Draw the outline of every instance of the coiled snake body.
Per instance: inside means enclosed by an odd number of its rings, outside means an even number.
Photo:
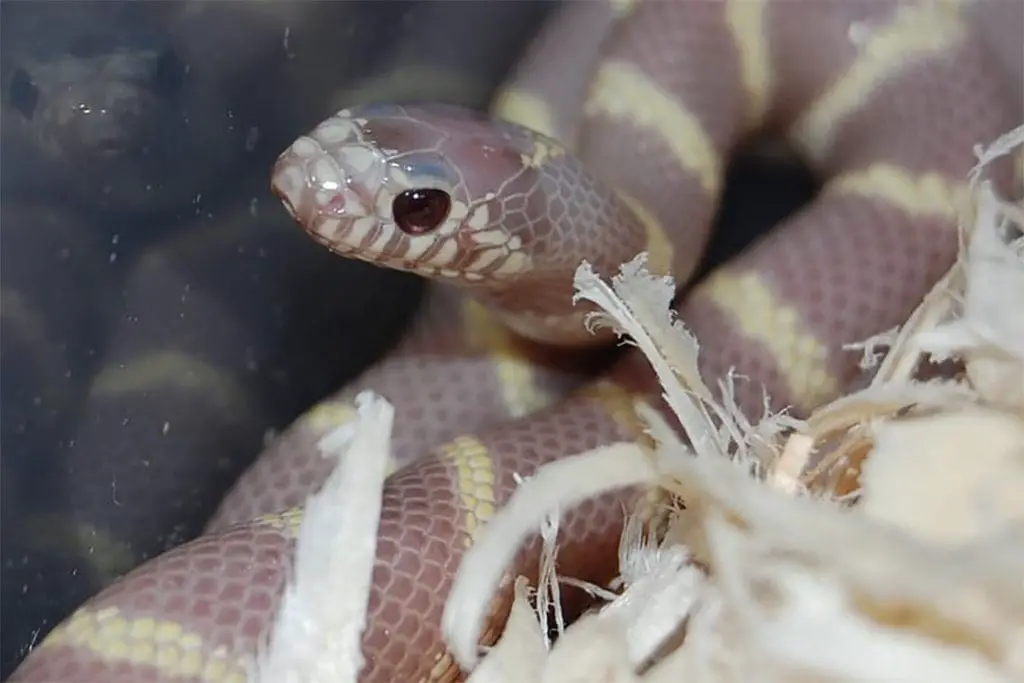
[[[242,658],[253,654],[279,602],[304,498],[322,482],[330,465],[317,455],[314,442],[352,413],[351,398],[370,387],[395,404],[394,473],[386,484],[368,628],[364,636],[365,682],[454,680],[460,676],[440,637],[440,611],[463,550],[517,483],[544,462],[614,441],[642,438],[631,401],[657,394],[641,358],[628,354],[595,381],[571,349],[610,341],[587,332],[571,297],[573,271],[584,258],[607,276],[640,251],[649,252],[649,268],[686,282],[702,253],[730,152],[753,132],[781,131],[824,181],[816,200],[687,294],[678,313],[702,342],[701,371],[710,379],[734,370],[757,381],[737,384],[738,403],[754,418],[761,412],[763,383],[774,405],[803,413],[843,391],[858,375],[855,355],[841,348],[899,323],[956,257],[956,205],[977,143],[993,139],[1015,123],[984,46],[952,7],[881,0],[653,2],[568,3],[546,28],[494,104],[501,123],[441,105],[355,107],[331,117],[284,152],[274,170],[273,187],[305,230],[339,254],[419,273],[438,281],[414,328],[393,354],[302,418],[267,451],[227,497],[204,536],[142,566],[83,606],[31,653],[12,681],[243,681]],[[561,525],[559,571],[598,582],[613,578],[623,498],[607,497],[566,512]],[[519,557],[523,574],[536,565],[536,547]]]

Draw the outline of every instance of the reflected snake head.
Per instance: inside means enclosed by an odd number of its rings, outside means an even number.
[[[12,114],[19,117],[51,154],[94,164],[117,164],[122,158],[138,156],[141,149],[161,144],[160,136],[168,133],[165,122],[174,115],[178,97],[183,86],[185,67],[171,49],[158,50],[123,47],[96,52],[59,54],[40,60],[27,60],[15,69],[6,85],[5,100]]]

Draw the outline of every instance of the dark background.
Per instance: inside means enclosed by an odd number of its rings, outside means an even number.
[[[6,679],[29,648],[85,599],[139,563],[196,535],[230,485],[258,453],[265,439],[388,350],[415,310],[422,284],[414,278],[331,256],[296,229],[267,188],[270,164],[292,139],[341,106],[364,101],[435,99],[482,108],[553,2],[519,0],[288,2],[136,2],[5,0],[0,6],[0,476],[0,558],[2,562],[0,678]],[[733,166],[708,263],[720,261],[811,196],[814,186],[802,169],[749,156]],[[999,33],[1024,3],[1006,0],[1004,15],[988,22]],[[117,88],[127,88],[129,105],[104,108]],[[1007,54],[1011,63],[1019,52],[1019,30]]]

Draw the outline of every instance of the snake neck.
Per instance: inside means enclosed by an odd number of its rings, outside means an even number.
[[[576,348],[588,348],[605,345],[614,340],[615,336],[610,330],[602,328],[592,331],[588,329],[587,316],[598,309],[588,302],[573,303],[574,290],[571,271],[568,276],[522,280],[503,288],[469,287],[466,293],[495,315],[514,334],[526,340],[550,346]]]

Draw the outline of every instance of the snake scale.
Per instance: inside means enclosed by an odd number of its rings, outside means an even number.
[[[463,551],[517,484],[544,462],[614,441],[643,438],[632,400],[657,401],[657,389],[643,359],[629,351],[595,379],[588,351],[611,340],[587,333],[571,298],[573,271],[583,258],[606,276],[640,251],[648,251],[651,270],[687,282],[705,246],[729,155],[754,132],[781,132],[823,182],[817,198],[748,250],[695,285],[679,302],[679,315],[703,343],[701,371],[710,379],[734,370],[765,385],[773,405],[803,414],[858,381],[857,357],[841,346],[897,325],[952,262],[957,249],[955,198],[962,196],[974,146],[1012,128],[1015,116],[985,47],[952,3],[900,3],[888,0],[668,2],[568,2],[541,33],[495,100],[493,120],[442,104],[357,106],[330,117],[283,152],[273,172],[273,189],[306,232],[340,255],[416,272],[436,281],[416,323],[394,352],[294,424],[237,483],[202,536],[145,564],[89,601],[38,645],[11,679],[14,683],[244,681],[243,659],[256,651],[284,588],[303,499],[323,481],[329,466],[314,449],[317,439],[353,413],[351,400],[361,389],[376,389],[396,406],[393,473],[386,482],[361,681],[454,681],[462,677],[440,639],[442,604]],[[561,524],[559,570],[565,574],[600,582],[613,577],[626,492],[568,510]],[[758,383],[737,384],[739,405],[754,418],[763,407]],[[518,559],[524,574],[536,565],[536,544]],[[499,603],[490,635],[501,625]]]

